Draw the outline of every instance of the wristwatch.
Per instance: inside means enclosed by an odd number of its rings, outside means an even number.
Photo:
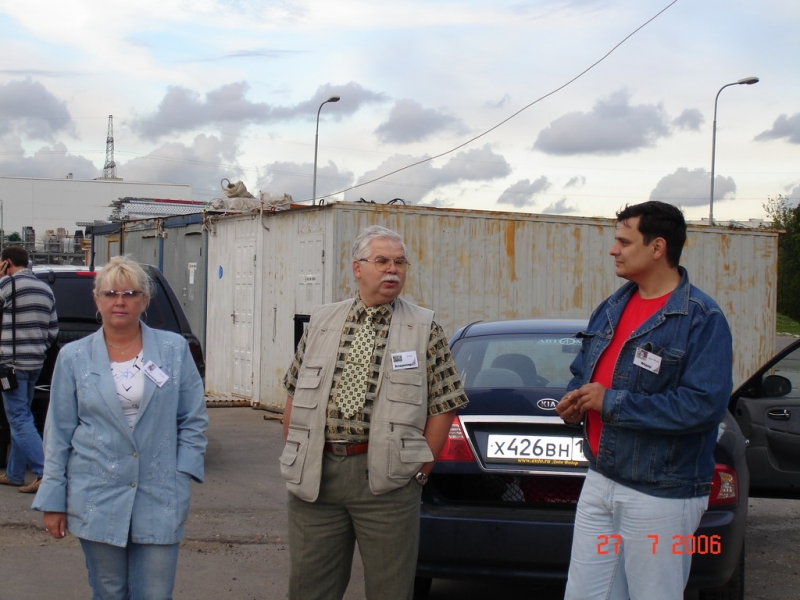
[[[415,476],[415,480],[419,485],[423,486],[427,483],[429,479],[427,475],[421,472],[418,472]]]

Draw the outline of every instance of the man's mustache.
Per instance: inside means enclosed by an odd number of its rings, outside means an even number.
[[[387,274],[382,277],[381,281],[384,282],[393,282],[400,283],[400,277],[394,274]]]

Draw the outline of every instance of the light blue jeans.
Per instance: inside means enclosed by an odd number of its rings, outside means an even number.
[[[708,496],[688,498],[664,498],[647,495],[615,482],[589,469],[578,504],[565,600],[678,600],[682,600],[691,565],[691,554],[687,552],[687,537],[693,535],[708,505]]]
[[[171,600],[174,586],[180,544],[164,545],[128,543],[127,547],[119,547],[108,544],[80,539],[84,553],[92,592],[92,600]]]
[[[326,452],[323,456],[322,480],[317,502],[306,502],[288,493],[290,564],[289,600],[341,600],[347,588],[350,577],[355,543],[357,541],[364,569],[365,596],[369,600],[411,600],[418,552],[421,487],[412,479],[404,487],[376,496],[370,490],[367,475],[367,453],[346,457],[335,456]]]
[[[26,469],[30,468],[37,478],[42,478],[44,457],[42,439],[35,426],[31,408],[36,383],[41,369],[33,371],[16,370],[16,377],[19,385],[15,390],[3,392],[3,401],[11,435],[11,449],[8,459],[6,470],[6,477],[13,483],[22,484],[25,480]]]

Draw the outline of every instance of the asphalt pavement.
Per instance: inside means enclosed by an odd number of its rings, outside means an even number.
[[[199,600],[227,598],[247,600],[284,599],[287,591],[288,554],[285,500],[287,494],[276,462],[282,448],[280,423],[266,412],[247,408],[211,408],[205,484],[193,484],[192,506],[180,555],[174,597]],[[62,540],[53,540],[42,527],[40,514],[29,509],[33,496],[19,493],[16,488],[0,486],[0,600],[86,600],[90,597],[82,551],[76,538],[70,535]],[[354,566],[353,592],[348,591],[347,600],[363,600],[363,583],[359,589],[360,563]]]

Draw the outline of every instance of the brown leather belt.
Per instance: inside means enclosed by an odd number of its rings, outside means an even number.
[[[324,446],[324,450],[332,453],[337,456],[349,456],[367,453],[369,444],[367,443],[358,443],[336,442],[326,442]]]

